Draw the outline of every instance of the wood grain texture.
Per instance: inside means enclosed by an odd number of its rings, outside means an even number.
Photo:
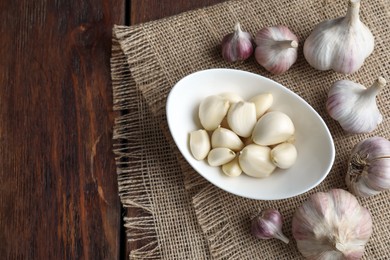
[[[112,93],[110,79],[111,28],[113,23],[124,23],[124,0],[98,0],[92,1],[2,0],[0,7],[0,113],[0,259],[118,259],[120,252],[120,228],[121,210],[117,189],[116,171],[112,149],[112,130],[114,115],[112,108]]]
[[[131,0],[130,11],[130,20],[131,24],[136,24],[159,19],[181,13],[187,11],[200,8],[227,1],[225,0],[199,0],[195,1],[181,0]]]

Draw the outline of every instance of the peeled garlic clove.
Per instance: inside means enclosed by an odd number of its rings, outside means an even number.
[[[303,49],[305,58],[311,66],[319,70],[328,70],[332,69],[337,72],[345,74],[349,74],[357,71],[363,64],[365,60],[372,52],[374,48],[374,38],[370,30],[359,20],[360,0],[350,0],[346,16],[331,20],[324,21],[318,24],[306,40]]]
[[[235,132],[238,135],[242,137],[249,137],[251,134],[254,127],[256,123],[256,108],[254,103],[250,102],[241,101],[231,105],[228,112],[227,116],[227,120],[231,130]]]
[[[206,158],[211,148],[209,135],[208,134],[206,130],[200,129],[201,130],[197,130],[190,133],[189,144],[190,142],[190,150],[193,156],[196,160],[202,160]]]
[[[289,143],[281,143],[273,148],[271,151],[271,159],[274,164],[278,167],[282,169],[287,169],[291,167],[296,162],[297,156],[297,152],[296,148],[293,144]]]
[[[222,166],[222,170],[227,176],[232,177],[236,177],[242,174],[242,170],[239,164],[238,157],[235,157],[233,160]]]
[[[294,134],[295,130],[294,125],[289,116],[282,112],[278,111],[271,111],[262,116],[257,122],[253,131],[252,140],[257,144],[267,146],[276,144],[284,142],[288,140]]]
[[[346,176],[346,183],[350,191],[357,196],[366,197],[372,196],[378,194],[382,191],[389,190],[390,188],[390,141],[382,137],[375,136],[363,140],[356,144],[352,149],[348,164],[348,170]]]
[[[229,102],[223,98],[217,95],[212,95],[207,97],[200,103],[199,110],[199,116],[201,124],[205,130],[211,131],[215,129],[219,126],[226,115],[229,108]]]
[[[257,32],[255,39],[255,42],[257,46],[255,50],[255,55],[256,61],[268,71],[274,74],[281,74],[285,72],[295,63],[297,59],[297,55],[298,39],[295,34],[290,31],[286,26],[273,26],[264,28]]]
[[[231,92],[224,92],[226,93],[222,93],[218,95],[220,96],[226,100],[228,100],[230,104],[240,102],[238,101],[243,101],[242,97],[235,93]]]
[[[370,88],[366,88],[362,85],[351,81],[345,80],[336,81],[329,91],[326,106],[329,115],[338,122],[345,131],[352,133],[368,133],[373,131],[382,121],[382,116],[376,104],[376,96],[385,85],[386,83],[385,78],[379,77]]]
[[[236,155],[235,152],[227,148],[213,148],[209,153],[207,157],[208,162],[210,166],[220,166],[229,162],[234,159]]]
[[[247,59],[251,56],[253,52],[253,48],[252,39],[251,35],[247,32],[242,31],[239,23],[237,23],[234,28],[234,32],[226,35],[222,40],[222,55],[225,60],[229,62],[243,61]]]
[[[228,129],[220,127],[218,127],[213,133],[211,137],[211,142],[212,148],[223,147],[228,148],[234,151],[240,151],[244,146],[244,145],[240,138],[232,131]]]
[[[368,242],[373,230],[372,227],[372,220],[369,211],[365,208],[360,206],[356,198],[350,193],[341,189],[333,189],[327,193],[319,192],[314,194],[296,210],[292,220],[292,233],[297,243],[298,249],[305,258],[312,259],[330,259],[334,260],[359,259],[364,255],[364,246]]]
[[[276,166],[272,163],[270,155],[271,148],[254,144],[250,144],[241,151],[239,155],[239,163],[241,168],[244,173],[250,176],[258,178],[262,178],[267,177],[275,170]]]
[[[256,118],[258,119],[272,106],[273,102],[273,95],[270,93],[264,93],[266,94],[261,94],[253,97],[248,101],[254,103],[256,108]]]

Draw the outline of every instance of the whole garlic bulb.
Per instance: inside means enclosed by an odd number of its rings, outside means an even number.
[[[225,60],[229,62],[236,62],[243,61],[247,59],[251,56],[253,52],[253,48],[252,39],[251,35],[247,32],[242,31],[241,27],[239,23],[237,23],[234,28],[234,32],[226,35],[222,40],[222,55]]]
[[[338,260],[351,259],[360,259],[364,253],[364,248],[372,233],[372,220],[369,211],[365,208],[359,205],[355,197],[347,191],[340,189],[334,189],[328,192],[319,192],[313,195],[297,209],[293,217],[292,224],[292,232],[294,237],[297,242],[297,246],[302,255],[310,259]]]
[[[377,137],[371,137],[361,141],[354,146],[351,153],[348,165],[348,171],[346,175],[346,182],[349,189],[352,193],[358,196],[365,197],[372,196],[378,194],[382,191],[390,189],[390,141],[382,137],[375,136]]]
[[[351,81],[345,80],[336,81],[329,91],[326,106],[328,112],[331,117],[340,123],[341,127],[346,131],[352,133],[368,133],[374,130],[382,121],[382,116],[376,104],[376,96],[386,83],[385,78],[379,77],[370,88],[366,88],[362,85]]]
[[[337,72],[344,74],[349,74],[357,71],[363,64],[365,60],[372,52],[374,48],[374,38],[369,28],[362,23],[359,18],[360,0],[350,0],[346,16],[331,20],[324,21],[318,24],[306,40],[303,49],[305,58],[311,66],[319,70],[328,70],[332,69]]]
[[[256,61],[268,71],[274,74],[281,74],[288,70],[297,60],[297,55],[298,39],[295,34],[290,31],[286,26],[279,25],[279,26],[266,27],[258,31],[255,38],[255,42],[257,46],[255,50],[255,55]]]

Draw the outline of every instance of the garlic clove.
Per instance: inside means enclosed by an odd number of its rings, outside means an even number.
[[[252,39],[251,35],[247,32],[242,31],[239,23],[237,23],[234,28],[234,32],[226,35],[222,40],[222,57],[228,62],[243,61],[247,59],[251,56],[253,52],[253,48]]]
[[[256,108],[254,103],[250,102],[241,101],[231,105],[227,114],[227,120],[230,127],[236,134],[242,137],[249,137],[251,134],[254,127],[256,123]]]
[[[264,93],[266,94],[261,94],[253,97],[248,101],[254,103],[256,108],[256,118],[258,119],[272,106],[273,102],[273,95],[270,93]]]
[[[234,159],[236,155],[235,152],[227,148],[223,148],[225,147],[221,148],[213,148],[209,153],[207,157],[208,162],[210,166],[220,166],[229,162]]]
[[[218,95],[220,96],[226,100],[228,100],[230,104],[240,102],[238,101],[243,101],[243,98],[237,94],[232,92],[225,92]]]
[[[209,135],[208,134],[204,129],[199,129],[201,130],[192,131],[189,138],[190,150],[193,156],[196,160],[202,160],[206,158],[211,148]]]
[[[257,122],[253,131],[252,135],[252,139],[256,144],[266,146],[272,145],[284,142],[288,140],[294,134],[295,130],[294,125],[289,116],[282,112],[278,111],[271,111],[262,116]]]
[[[217,128],[221,123],[223,119],[226,115],[229,108],[229,102],[223,98],[217,95],[212,95],[207,97],[200,103],[199,110],[199,117],[201,124],[205,130],[211,131]]]
[[[365,60],[372,52],[374,48],[374,38],[369,28],[362,23],[359,18],[360,0],[350,0],[346,16],[331,20],[324,21],[318,24],[306,40],[303,49],[305,58],[311,66],[319,70],[328,70],[332,69],[337,72],[344,74],[349,74],[357,71],[363,64]]]
[[[255,50],[255,55],[256,61],[268,71],[274,74],[281,74],[285,72],[296,62],[298,54],[297,55],[298,39],[295,34],[290,31],[286,26],[273,26],[264,28],[257,32],[255,40],[257,46]]]
[[[222,165],[222,170],[224,173],[225,174],[230,177],[236,177],[242,174],[242,170],[239,164],[238,158],[237,155],[234,159],[226,164]]]
[[[271,159],[270,154],[271,149],[268,147],[255,144],[250,144],[245,147],[239,154],[239,163],[241,168],[244,173],[250,176],[257,178],[262,178],[267,177],[275,170],[276,166],[272,163]]]
[[[282,169],[287,169],[294,165],[296,161],[297,157],[297,152],[296,148],[293,144],[289,143],[281,143],[273,148],[271,151],[271,159],[274,164],[278,167]]]
[[[379,77],[370,88],[367,89],[362,85],[351,81],[345,80],[336,81],[329,91],[326,104],[326,108],[329,114],[334,120],[338,121],[341,126],[346,132],[353,133],[368,133],[373,131],[382,121],[382,116],[376,104],[376,96],[385,85],[386,83],[385,78]]]
[[[390,189],[390,141],[382,137],[377,136],[373,137],[370,137],[359,142],[352,149],[348,164],[348,169],[345,180],[348,188],[354,195],[362,197],[367,197],[376,195],[383,191]]]
[[[282,230],[283,220],[282,216],[278,210],[274,209],[267,209],[260,212],[259,214],[252,218],[251,223],[251,232],[256,238],[263,239],[268,239],[275,238],[280,240],[287,244],[289,243],[289,239],[283,234]]]
[[[228,148],[234,151],[240,151],[244,146],[243,142],[241,140],[237,135],[237,134],[230,130],[225,128],[219,127],[212,133],[211,140],[211,144],[212,148],[223,147]]]

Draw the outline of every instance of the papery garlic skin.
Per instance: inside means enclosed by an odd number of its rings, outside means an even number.
[[[235,132],[238,135],[242,137],[247,137],[251,136],[252,131],[256,123],[256,108],[254,103],[250,102],[241,101],[231,105],[227,114],[227,120],[231,130]]]
[[[372,233],[372,220],[369,211],[365,208],[361,206],[353,195],[346,191],[341,189],[333,189],[327,193],[321,192],[311,195],[309,199],[300,206],[296,211],[293,217],[292,224],[292,232],[294,237],[297,242],[297,246],[302,255],[309,259],[337,260],[354,259],[360,259],[364,253],[364,248]]]
[[[365,60],[372,52],[374,48],[374,38],[370,30],[360,20],[359,16],[360,0],[350,0],[346,16],[335,19],[322,22],[317,25],[306,40],[303,49],[305,58],[311,66],[319,70],[328,70],[332,69],[337,72],[344,74],[349,74],[357,71],[363,64]]]
[[[215,129],[219,126],[226,115],[228,111],[229,107],[229,101],[217,95],[211,95],[202,100],[199,107],[199,116],[200,122],[204,129],[209,131],[213,131]]]
[[[354,195],[362,197],[367,197],[379,194],[381,191],[390,190],[390,141],[382,137],[374,136],[361,141],[354,146],[351,152],[348,164],[348,170],[346,176],[346,183],[349,189]]]
[[[273,145],[287,141],[295,132],[295,127],[292,121],[289,116],[282,112],[278,111],[272,111],[263,115],[257,122],[253,131],[252,135],[252,139],[255,144],[266,146]]]
[[[224,173],[225,174],[230,177],[237,177],[242,174],[242,170],[239,164],[238,157],[235,157],[233,160],[223,165],[222,166],[222,170]]]
[[[248,144],[239,154],[239,163],[241,168],[244,173],[250,176],[257,178],[262,178],[267,177],[275,170],[276,166],[272,162],[270,156],[270,148],[265,146],[261,146],[256,144]]]
[[[369,133],[376,129],[378,125],[382,122],[382,116],[376,104],[376,97],[382,88],[385,86],[386,82],[384,78],[379,77],[370,88],[366,88],[362,85],[348,80],[344,80],[336,81],[328,92],[328,98],[326,104],[326,109],[331,117],[340,123],[341,127],[347,132],[352,133]]]
[[[274,74],[281,74],[285,72],[295,63],[297,59],[297,55],[298,39],[295,34],[290,31],[286,26],[279,25],[279,26],[266,27],[258,31],[255,37],[255,41],[256,45],[255,54],[256,61],[268,71]]]
[[[203,129],[199,129],[201,130],[192,131],[189,138],[190,150],[193,156],[196,160],[202,160],[206,158],[211,148],[210,139],[208,133]]]
[[[253,46],[252,39],[251,35],[247,32],[242,31],[241,27],[239,23],[237,23],[234,28],[234,32],[226,35],[222,40],[222,56],[226,61],[231,62],[236,62],[243,61],[247,59],[252,55],[253,51]]]
[[[229,162],[235,158],[236,157],[236,153],[233,151],[227,148],[222,147],[220,148],[212,148],[207,157],[207,160],[210,166],[220,166]]]
[[[211,137],[211,144],[212,148],[223,147],[228,148],[234,151],[239,151],[244,147],[244,143],[241,140],[237,135],[237,134],[230,130],[222,127],[218,127],[213,133]]]

